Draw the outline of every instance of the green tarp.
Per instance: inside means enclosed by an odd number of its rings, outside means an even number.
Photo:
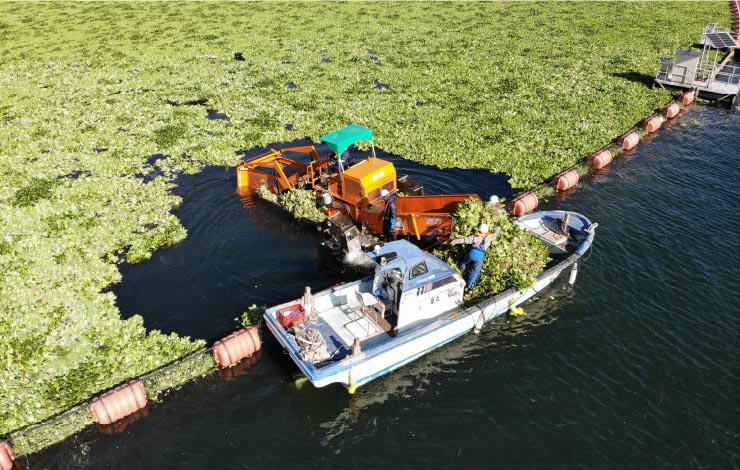
[[[351,145],[359,141],[366,140],[373,141],[373,134],[371,129],[355,124],[351,124],[351,125],[321,137],[320,141],[326,143],[329,147],[336,155],[340,155]]]

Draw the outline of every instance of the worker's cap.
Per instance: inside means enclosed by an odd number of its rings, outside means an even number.
[[[389,192],[387,189],[382,189],[380,194],[382,198],[388,196]]]
[[[500,201],[497,195],[492,195],[489,200],[489,203],[492,205],[497,205],[501,202]]]
[[[485,223],[481,223],[479,227],[479,232],[482,233],[488,233],[489,231],[489,225]]]

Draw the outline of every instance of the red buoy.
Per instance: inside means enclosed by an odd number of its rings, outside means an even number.
[[[639,135],[635,131],[631,131],[621,136],[617,140],[617,144],[624,150],[629,150],[635,148],[638,144],[640,140]]]
[[[100,424],[110,424],[135,412],[145,407],[147,403],[146,392],[142,381],[136,380],[118,387],[92,400],[90,408],[94,421]]]
[[[687,106],[694,102],[695,98],[695,93],[693,92],[687,92],[679,95],[678,99],[682,102],[683,105]]]
[[[514,216],[519,217],[528,213],[532,211],[537,207],[539,202],[538,198],[535,194],[531,192],[527,192],[515,198],[511,202],[511,211]]]
[[[599,170],[611,163],[613,156],[610,150],[605,149],[591,155],[590,159],[592,169]]]
[[[663,120],[661,115],[655,115],[645,120],[642,127],[649,133],[657,131],[662,126]]]
[[[261,342],[257,328],[252,326],[237,331],[214,343],[213,349],[214,359],[219,366],[223,367],[227,367],[252,354],[261,349]]]
[[[555,187],[558,191],[564,191],[569,189],[575,187],[579,180],[579,176],[577,171],[574,169],[570,169],[572,170],[567,170],[557,175],[553,180]]]
[[[672,103],[663,108],[662,112],[664,116],[668,119],[669,119],[673,118],[679,114],[680,110],[680,106],[675,102]]]
[[[13,462],[15,458],[11,448],[8,443],[4,441],[0,441],[0,470],[11,470],[13,467]]]

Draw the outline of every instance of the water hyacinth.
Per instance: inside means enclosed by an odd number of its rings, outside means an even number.
[[[317,199],[315,194],[312,190],[294,189],[283,192],[279,197],[279,203],[287,212],[291,214],[297,219],[306,219],[316,223],[320,223],[326,219],[326,215],[322,209],[317,205]]]
[[[458,238],[477,233],[479,226],[483,223],[488,224],[491,232],[500,229],[498,236],[487,251],[479,280],[473,288],[466,292],[466,300],[480,299],[510,288],[522,289],[532,285],[549,260],[549,249],[534,237],[512,224],[506,215],[491,205],[474,198],[470,198],[458,205],[453,214],[456,221],[453,237]],[[435,251],[435,254],[456,267],[467,258],[471,247],[466,245],[459,246],[443,245]]]
[[[649,89],[643,81],[654,73],[661,58],[691,44],[707,22],[729,23],[729,11],[724,2],[536,3],[147,3],[0,3],[0,233],[0,435],[40,421],[127,379],[148,372],[203,347],[203,342],[146,330],[139,316],[122,321],[113,294],[105,289],[120,279],[117,263],[145,261],[156,250],[183,240],[187,232],[171,212],[181,201],[171,194],[174,174],[198,172],[203,165],[235,166],[241,151],[307,136],[313,139],[353,122],[373,128],[378,147],[420,162],[442,166],[476,167],[509,174],[514,187],[531,187],[605,145],[670,99],[667,91]],[[513,240],[496,258],[512,265],[491,267],[510,276],[479,285],[481,291],[528,281],[530,272],[513,262],[531,251],[533,267],[538,263],[537,249],[517,246]],[[207,109],[217,109],[230,120],[207,120]],[[233,60],[235,51],[243,51],[242,60]],[[153,155],[169,155],[153,163]]]

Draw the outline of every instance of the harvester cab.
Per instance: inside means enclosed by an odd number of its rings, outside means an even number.
[[[338,170],[325,189],[334,197],[356,209],[374,203],[380,198],[380,193],[384,189],[394,193],[397,189],[397,179],[394,164],[376,157],[372,130],[358,125],[353,124],[344,128],[321,137],[321,142],[326,144],[338,161]],[[345,168],[341,157],[349,147],[361,141],[369,141],[371,146],[371,156],[351,166]],[[353,216],[357,216],[356,210]]]

